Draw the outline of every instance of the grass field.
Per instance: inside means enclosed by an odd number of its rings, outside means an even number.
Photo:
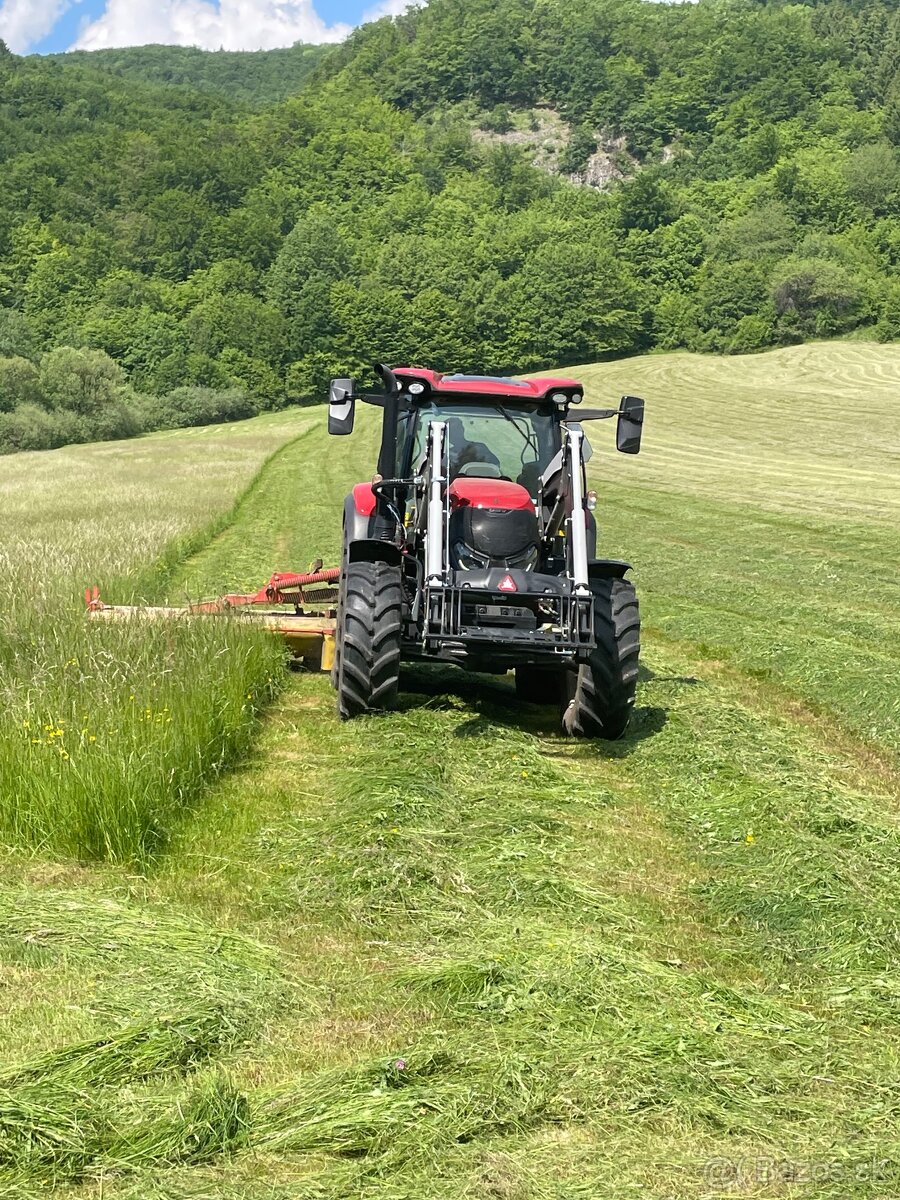
[[[426,669],[408,671],[398,712],[339,726],[326,677],[288,676],[241,765],[192,798],[193,814],[171,823],[166,849],[142,869],[9,846],[0,890],[0,1195],[86,1200],[491,1197],[513,1200],[594,1200],[599,1197],[888,1197],[900,1182],[897,930],[900,926],[900,631],[896,523],[900,497],[900,352],[890,347],[832,344],[726,361],[674,355],[585,368],[591,399],[601,404],[626,390],[648,396],[647,452],[634,461],[611,453],[609,426],[592,427],[602,547],[634,561],[645,623],[643,676],[632,734],[616,746],[564,742],[549,711],[518,706],[509,683]],[[371,469],[374,426],[328,445],[320,421],[298,413],[237,471],[204,518],[182,490],[175,539],[194,537],[193,553],[167,556],[156,583],[175,593],[203,594],[336,553],[342,494]],[[142,553],[123,551],[109,581],[145,579]],[[222,515],[274,446],[283,446],[226,521]],[[253,424],[206,435],[228,441],[259,436]],[[164,439],[132,447],[160,464]],[[164,537],[148,545],[147,560],[161,558]],[[196,686],[190,660],[180,686]]]

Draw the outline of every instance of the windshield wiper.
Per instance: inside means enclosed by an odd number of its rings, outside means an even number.
[[[495,407],[507,421],[511,423],[529,447],[533,449],[537,458],[538,449],[535,434],[533,428],[526,432],[520,427],[514,417],[500,404],[496,404]]]

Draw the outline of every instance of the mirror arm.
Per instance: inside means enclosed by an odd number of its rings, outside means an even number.
[[[579,421],[608,419],[619,415],[620,409],[588,409],[584,410],[580,410],[576,413],[566,415],[566,422],[571,417]]]

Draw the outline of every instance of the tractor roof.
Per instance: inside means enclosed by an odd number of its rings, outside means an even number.
[[[448,395],[518,398],[525,400],[544,400],[552,393],[561,391],[571,395],[584,393],[582,385],[574,379],[558,377],[518,380],[504,377],[458,374],[444,374],[417,367],[396,367],[392,371],[405,387],[414,382],[425,383],[427,392]]]

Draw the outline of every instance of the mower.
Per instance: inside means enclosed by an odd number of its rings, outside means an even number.
[[[112,605],[102,601],[99,587],[88,587],[85,592],[86,613],[92,618],[109,621],[182,619],[227,616],[264,629],[281,638],[297,663],[308,670],[331,671],[334,657],[336,605],[340,572],[336,567],[324,570],[320,559],[305,574],[275,572],[266,584],[252,593],[231,593],[212,599],[190,602],[181,607]]]
[[[585,468],[592,452],[582,423],[617,417],[617,450],[627,454],[639,453],[645,401],[626,395],[617,409],[582,409],[584,387],[568,378],[514,379],[379,365],[380,393],[359,393],[352,378],[331,381],[327,430],[333,435],[351,435],[357,401],[383,409],[380,453],[373,481],[357,484],[345,501],[332,676],[340,717],[348,719],[396,704],[402,662],[451,662],[469,671],[499,674],[514,670],[517,695],[526,702],[559,704],[563,731],[570,736],[616,739],[625,733],[633,707],[638,673],[640,630],[638,601],[624,561],[596,557],[595,494],[587,490]]]

